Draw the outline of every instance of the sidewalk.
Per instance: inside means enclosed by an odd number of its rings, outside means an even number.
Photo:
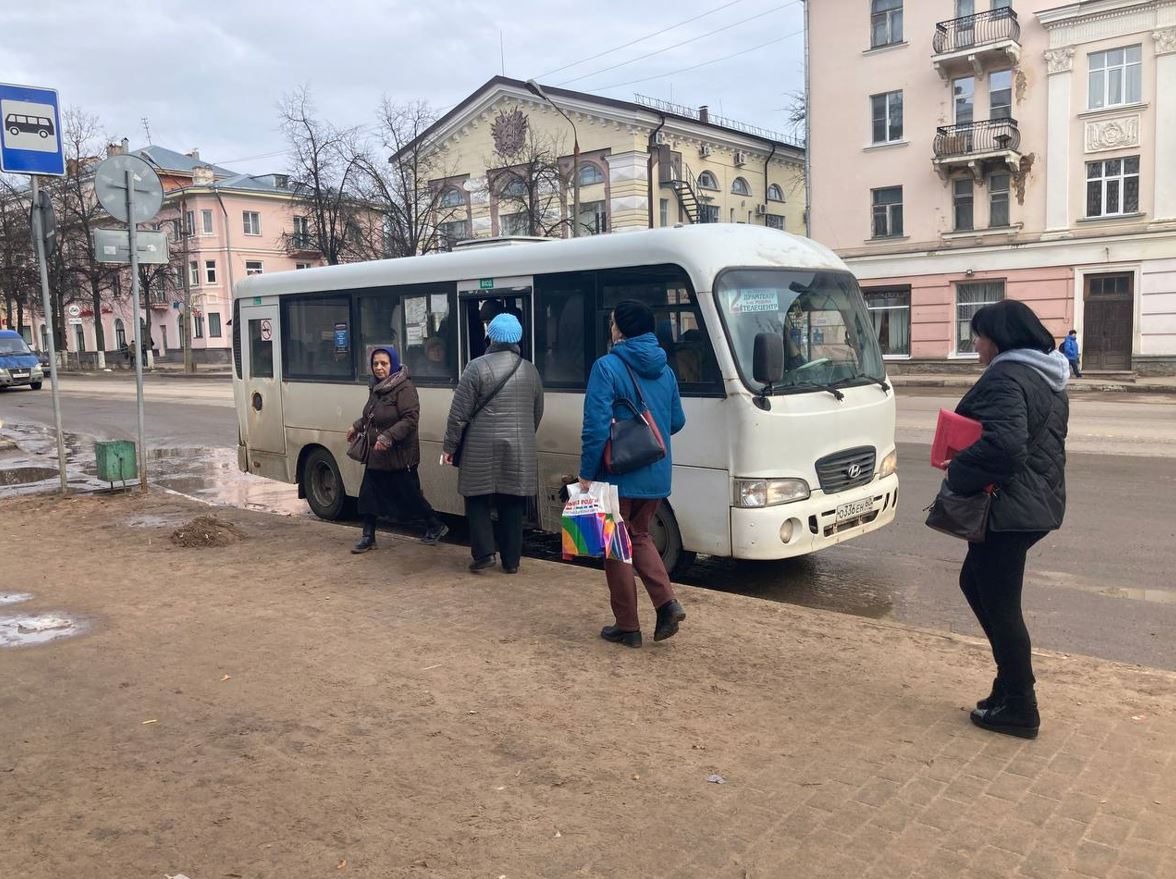
[[[1145,394],[1176,394],[1176,376],[1135,377],[1129,380],[1118,378],[1103,378],[1086,373],[1082,379],[1071,379],[1066,388],[1071,395],[1092,392],[1123,392]],[[979,377],[980,372],[966,374],[949,374],[927,373],[890,375],[888,380],[897,388],[945,388],[957,390],[970,388]]]
[[[89,631],[41,646],[0,649],[0,815],[5,877],[160,877],[181,872],[192,879],[339,877],[693,877],[743,879],[802,877],[1107,877],[1117,879],[1176,876],[1176,675],[1056,653],[1036,658],[1044,730],[1032,743],[974,729],[965,709],[989,687],[991,665],[982,642],[699,589],[680,588],[688,618],[675,639],[630,651],[597,638],[609,608],[601,573],[583,567],[526,560],[519,576],[466,574],[467,550],[454,544],[431,548],[383,533],[376,553],[348,555],[357,529],[235,510],[216,511],[246,532],[244,541],[219,548],[180,549],[167,538],[178,525],[209,510],[168,494],[8,499],[0,553],[25,562],[1,590],[32,593],[27,602],[0,607],[0,616],[45,611],[81,617]]]

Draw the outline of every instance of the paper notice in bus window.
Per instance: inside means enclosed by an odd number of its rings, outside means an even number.
[[[411,325],[406,328],[406,342],[408,347],[423,345],[424,335],[424,327]]]
[[[779,296],[778,291],[771,289],[747,289],[741,291],[738,298],[732,307],[732,314],[738,314],[774,312],[779,311]]]

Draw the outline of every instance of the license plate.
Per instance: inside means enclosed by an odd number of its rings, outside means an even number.
[[[870,512],[874,509],[874,498],[867,498],[862,500],[841,505],[836,508],[835,513],[835,518],[838,523],[851,519],[857,518]]]
[[[30,377],[30,373],[26,371],[21,372],[13,371],[10,375],[15,379],[26,379]]]

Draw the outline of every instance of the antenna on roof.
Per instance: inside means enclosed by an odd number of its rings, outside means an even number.
[[[505,77],[505,64],[504,51],[503,36],[501,28],[499,29],[500,45],[500,63],[501,75]]]
[[[146,135],[146,138],[149,145],[152,145],[151,133],[150,130],[148,117],[144,116],[145,117],[141,117],[141,123]]]

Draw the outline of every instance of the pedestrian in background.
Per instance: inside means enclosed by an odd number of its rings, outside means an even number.
[[[363,553],[376,548],[375,530],[378,518],[409,518],[424,522],[426,530],[422,541],[435,546],[448,531],[423,494],[417,470],[420,460],[418,428],[420,412],[419,396],[406,368],[401,365],[396,349],[390,346],[373,349],[370,357],[369,397],[360,416],[348,430],[347,439],[350,444],[362,430],[367,432],[368,452],[357,506],[363,519],[362,537],[351,552]]]
[[[1076,329],[1071,329],[1061,345],[1061,351],[1065,356],[1068,362],[1073,377],[1081,378],[1082,376],[1080,369],[1080,352],[1077,337]]]
[[[1037,736],[1040,723],[1031,658],[1031,641],[1023,616],[1021,599],[1027,551],[1050,531],[1061,527],[1065,510],[1065,444],[1068,422],[1068,400],[1065,389],[1070,373],[1064,356],[1055,349],[1053,337],[1030,308],[1018,300],[1005,300],[979,309],[970,321],[975,347],[985,371],[960,402],[955,412],[982,423],[982,438],[953,457],[947,472],[947,483],[953,492],[969,495],[995,485],[984,542],[970,543],[960,574],[960,586],[991,645],[997,669],[990,695],[978,703],[970,718],[978,727],[1029,739]]]
[[[491,320],[487,328],[489,352],[469,362],[454,393],[443,448],[445,463],[453,464],[460,448],[458,489],[465,499],[471,542],[471,571],[479,572],[495,566],[498,552],[504,573],[517,574],[522,553],[523,521],[527,499],[538,492],[536,432],[543,414],[544,398],[541,380],[535,367],[521,356],[522,325],[515,315],[501,312]],[[492,509],[497,511],[497,524],[492,521]]]
[[[676,634],[686,614],[674,594],[668,573],[648,530],[659,505],[670,495],[672,470],[671,437],[686,425],[676,377],[667,364],[667,354],[657,341],[653,311],[641,301],[627,300],[617,304],[610,319],[612,351],[594,362],[585,395],[579,484],[585,491],[593,480],[617,485],[623,518],[630,533],[633,558],[631,565],[615,560],[605,561],[605,571],[615,623],[601,629],[602,639],[638,648],[642,643],[638,612],[635,571],[641,578],[656,611],[654,641],[667,639]],[[665,457],[625,474],[608,473],[603,460],[613,419],[632,418],[632,412],[617,403],[624,398],[637,405],[643,398],[665,446]]]

